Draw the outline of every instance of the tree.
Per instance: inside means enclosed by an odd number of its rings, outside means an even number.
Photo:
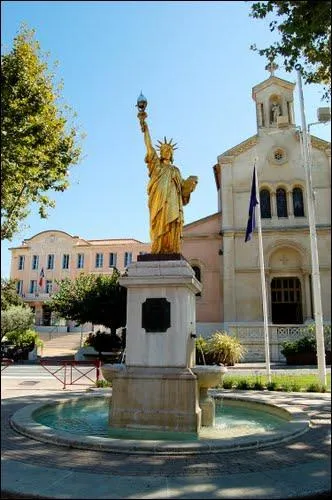
[[[68,177],[70,166],[77,164],[80,158],[81,148],[78,142],[78,130],[69,121],[73,116],[68,107],[60,101],[62,85],[56,83],[54,74],[49,70],[46,56],[41,51],[39,43],[34,38],[34,31],[23,26],[14,40],[12,50],[1,56],[1,207],[1,239],[11,239],[19,229],[19,223],[29,215],[29,207],[33,202],[39,207],[39,213],[42,218],[47,218],[47,207],[55,207],[54,201],[47,196],[48,191],[64,191],[69,186]]]
[[[118,328],[126,326],[126,289],[119,284],[120,273],[115,269],[111,276],[107,275],[82,274],[74,280],[67,278],[58,282],[60,288],[58,292],[54,294],[51,300],[47,303],[50,308],[64,318],[75,321],[81,325],[85,323],[99,324],[111,329],[111,333],[115,333]]]
[[[298,1],[276,1],[256,2],[251,5],[250,17],[261,19],[272,13],[277,17],[268,24],[271,32],[278,30],[281,36],[281,40],[264,49],[258,49],[255,44],[251,46],[251,49],[266,57],[271,62],[282,56],[286,71],[291,72],[296,64],[301,62],[303,66],[302,74],[306,83],[316,83],[325,85],[323,99],[328,100],[331,94],[331,2],[326,0],[311,1],[306,0]]]
[[[1,311],[1,338],[6,335],[6,336],[10,333],[22,334],[31,329],[33,325],[34,315],[30,307],[19,305],[11,305],[5,310]]]
[[[10,306],[15,305],[23,305],[24,303],[21,297],[17,294],[16,287],[16,281],[14,280],[1,278],[1,311],[7,310]]]

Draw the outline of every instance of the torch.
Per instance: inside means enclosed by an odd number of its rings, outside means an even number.
[[[144,121],[147,117],[147,112],[146,114],[145,110],[147,106],[147,100],[143,94],[141,92],[137,100],[137,102],[136,107],[137,107],[139,111],[137,116],[138,116],[141,125],[141,129],[144,134],[145,129],[144,125]]]

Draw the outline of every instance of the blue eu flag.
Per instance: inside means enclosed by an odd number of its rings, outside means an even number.
[[[249,241],[255,228],[255,208],[258,203],[256,196],[256,173],[255,168],[254,166],[253,174],[251,191],[249,209],[249,214],[246,232],[245,238],[245,242]]]

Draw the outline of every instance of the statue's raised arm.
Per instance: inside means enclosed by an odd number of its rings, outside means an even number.
[[[147,153],[147,157],[150,158],[155,154],[156,154],[155,150],[153,147],[149,130],[146,120],[147,116],[147,114],[145,111],[147,105],[147,101],[143,94],[141,93],[137,101],[137,106],[139,110],[138,115],[137,115],[139,119],[141,127],[141,129],[144,135],[144,140],[146,147]]]

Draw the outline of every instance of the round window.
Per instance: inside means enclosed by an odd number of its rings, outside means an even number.
[[[278,161],[282,160],[284,155],[283,156],[283,151],[279,150],[278,150],[274,152],[274,159]]]
[[[277,148],[273,148],[269,155],[270,161],[275,164],[280,165],[285,163],[286,161],[287,163],[287,154],[285,150],[279,147]]]

